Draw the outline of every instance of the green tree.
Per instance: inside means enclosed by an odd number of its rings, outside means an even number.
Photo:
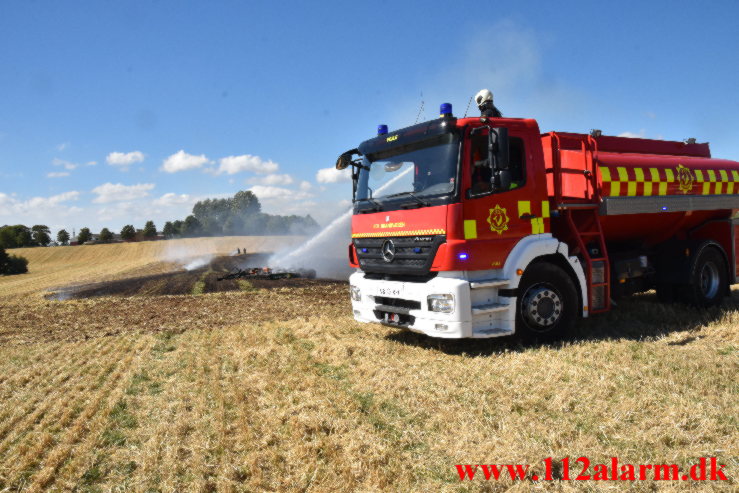
[[[164,236],[168,239],[173,237],[176,233],[175,227],[171,221],[167,221],[164,226],[162,231]]]
[[[184,221],[180,220],[176,220],[173,222],[174,234],[178,236],[182,236],[184,233]]]
[[[109,243],[113,240],[114,236],[112,232],[107,228],[103,228],[100,232],[98,238],[101,243]]]
[[[84,244],[92,239],[92,235],[89,228],[85,227],[81,228],[78,234],[77,240],[80,245]]]
[[[69,234],[66,230],[63,229],[58,232],[57,237],[57,242],[62,245],[68,245],[70,239],[70,235]]]
[[[47,246],[51,241],[51,235],[50,230],[47,226],[43,225],[35,225],[31,228],[32,232],[32,239],[35,244],[41,246]]]
[[[135,239],[136,237],[136,230],[133,225],[125,225],[121,230],[120,234],[122,239],[126,241],[131,241]]]
[[[256,195],[250,191],[238,191],[231,200],[231,213],[239,215],[249,215],[261,212],[261,205]]]
[[[4,275],[19,274],[27,272],[28,261],[24,257],[9,255],[5,252],[4,248],[0,247],[0,275]]]
[[[183,236],[193,237],[202,234],[202,226],[200,222],[194,215],[190,215],[185,219],[182,230],[183,230]]]
[[[155,239],[157,235],[156,227],[155,226],[153,221],[150,220],[146,222],[146,223],[143,230],[143,237],[146,239]]]

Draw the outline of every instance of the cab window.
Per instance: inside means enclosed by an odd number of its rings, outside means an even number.
[[[470,195],[481,195],[493,192],[491,182],[492,170],[487,161],[487,154],[488,136],[486,135],[478,134],[472,137],[471,146],[471,173],[472,177]],[[511,176],[511,190],[522,187],[525,183],[525,148],[523,139],[516,137],[509,137],[509,169]]]

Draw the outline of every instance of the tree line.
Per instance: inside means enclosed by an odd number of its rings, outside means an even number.
[[[236,235],[283,235],[292,234],[303,235],[315,233],[319,228],[318,224],[310,215],[302,216],[292,215],[286,216],[261,213],[261,205],[256,195],[249,191],[240,191],[232,197],[199,201],[193,206],[192,213],[183,220],[167,221],[163,227],[162,234],[166,238]],[[40,246],[48,246],[53,243],[50,230],[46,225],[36,225],[29,227],[22,225],[5,225],[0,228],[0,247],[5,249]],[[123,226],[119,233],[120,240],[127,241],[156,239],[158,235],[155,223],[149,219],[141,230],[130,224]],[[80,229],[76,237],[77,244],[82,244],[92,241],[95,236],[89,228],[85,227]],[[96,239],[96,243],[109,243],[116,240],[115,234],[108,228],[102,228]],[[67,245],[74,239],[66,229],[61,229],[56,236],[56,245]]]

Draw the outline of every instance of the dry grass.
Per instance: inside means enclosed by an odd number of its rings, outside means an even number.
[[[255,237],[236,237],[199,238],[100,245],[90,245],[44,248],[25,248],[8,250],[10,254],[23,256],[29,260],[29,273],[21,276],[9,276],[0,280],[0,296],[19,296],[38,292],[52,287],[98,280],[118,278],[122,275],[133,276],[140,274],[151,274],[169,269],[174,266],[162,261],[175,257],[207,255],[226,255],[238,248],[246,248],[249,252],[270,251],[301,242],[303,237]]]
[[[0,348],[0,490],[153,491],[606,491],[736,491],[739,454],[737,371],[739,367],[739,291],[723,308],[701,313],[681,306],[661,306],[648,294],[623,303],[617,311],[582,324],[579,336],[563,344],[525,347],[499,341],[442,342],[378,326],[352,322],[345,285],[148,298],[105,298],[59,302],[44,301],[37,291],[23,305],[1,279]],[[699,456],[717,456],[726,465],[731,484],[653,482],[621,483],[459,482],[454,463],[529,463],[541,475],[543,457],[583,456],[600,463],[617,455],[623,462],[692,464]]]

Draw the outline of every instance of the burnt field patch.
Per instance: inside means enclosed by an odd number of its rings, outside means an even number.
[[[196,268],[92,283],[66,286],[55,288],[46,297],[52,300],[85,299],[110,296],[115,297],[159,296],[201,294],[233,291],[268,290],[282,288],[317,287],[336,281],[303,278],[299,277],[280,279],[243,278],[221,279],[226,275],[239,269],[248,269],[265,265],[270,256],[263,254],[244,254],[244,255],[212,257],[212,259],[204,258],[197,264],[204,264]]]

